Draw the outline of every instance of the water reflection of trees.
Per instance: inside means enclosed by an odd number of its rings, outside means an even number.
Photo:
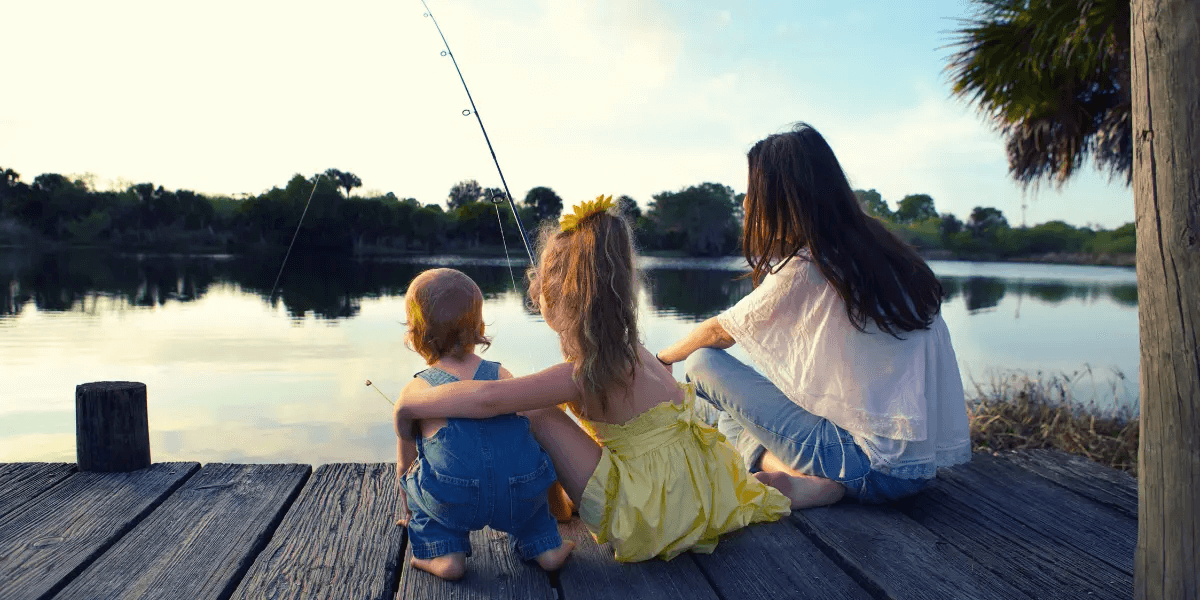
[[[1127,307],[1137,307],[1137,290],[1134,284],[1112,284],[1096,282],[1079,283],[1066,281],[1044,282],[1033,282],[986,277],[941,277],[945,294],[945,302],[949,303],[961,294],[969,312],[979,312],[995,308],[1008,293],[1018,298],[1029,297],[1053,306],[1072,299],[1089,302],[1105,298]]]
[[[703,320],[716,314],[735,303],[752,290],[750,279],[739,279],[740,272],[724,270],[656,269],[645,272],[653,307],[658,311],[681,316],[696,320]]]
[[[222,257],[142,256],[78,251],[40,254],[0,253],[0,296],[0,315],[17,315],[30,301],[41,311],[85,310],[99,296],[113,297],[133,307],[157,307],[169,301],[189,302],[203,297],[215,284],[228,283],[257,295],[272,306],[282,305],[294,319],[310,315],[327,320],[357,316],[362,299],[403,295],[409,282],[420,272],[443,264],[426,264],[397,260],[358,261],[339,256],[292,254],[284,268],[274,298],[270,297],[283,255]],[[653,311],[693,320],[703,320],[732,305],[751,291],[751,282],[728,270],[674,268],[645,270],[646,288]],[[1031,281],[981,277],[942,277],[947,304],[962,296],[969,312],[992,310],[1007,296],[1026,297],[1055,305],[1073,299],[1089,302],[1105,299],[1127,307],[1137,306],[1136,285],[1099,282]],[[523,266],[510,269],[502,264],[466,261],[461,264],[446,262],[475,279],[488,299],[514,292],[524,296]]]
[[[0,294],[0,314],[15,315],[31,300],[40,311],[65,311],[84,307],[86,300],[101,295],[119,298],[131,306],[150,307],[159,306],[169,300],[189,301],[203,296],[218,277],[215,261],[192,258],[170,257],[142,258],[84,251],[31,255],[5,260],[0,276],[7,280],[7,293]]]
[[[282,255],[223,257],[121,255],[101,252],[69,252],[37,254],[0,254],[0,282],[8,283],[0,294],[0,315],[17,315],[30,301],[41,311],[86,310],[87,300],[106,295],[135,307],[157,307],[169,301],[187,302],[202,298],[215,283],[231,283],[273,305],[281,304],[292,317],[301,318],[310,314],[326,319],[350,318],[359,312],[361,299],[403,295],[410,281],[421,271],[436,266],[400,261],[357,261],[340,256],[292,254],[281,274]],[[486,298],[495,298],[512,290],[514,280],[522,287],[523,269],[515,266],[511,275],[506,267],[490,265],[456,265],[478,283]],[[269,297],[278,275],[279,281],[274,298]]]

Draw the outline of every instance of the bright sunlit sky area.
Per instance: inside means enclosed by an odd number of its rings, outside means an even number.
[[[879,1],[547,0],[427,0],[461,67],[514,197],[536,186],[549,186],[569,203],[603,194],[630,194],[644,209],[654,194],[712,180],[745,191],[745,153],[755,141],[804,120],[824,133],[856,188],[877,189],[892,206],[909,193],[929,193],[939,210],[966,218],[975,206],[997,206],[1013,225],[1034,224],[1057,219],[1112,228],[1133,220],[1132,191],[1088,164],[1061,192],[1048,185],[1025,191],[1009,180],[1002,139],[969,104],[951,97],[945,68],[958,19],[971,15],[972,3],[961,0]],[[501,184],[475,118],[462,116],[469,102],[421,0],[344,0],[340,2],[229,0],[183,3],[158,0],[0,0],[5,26],[0,46],[6,69],[0,105],[0,167],[13,168],[28,182],[41,173],[93,174],[99,190],[143,182],[217,195],[254,194],[330,168],[354,172],[364,183],[354,194],[391,192],[426,203],[443,202],[454,182],[473,178],[488,187]]]

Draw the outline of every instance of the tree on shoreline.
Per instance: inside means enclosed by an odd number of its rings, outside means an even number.
[[[512,212],[486,200],[504,192],[468,180],[453,186],[460,197],[453,210],[424,210],[416,199],[399,199],[393,192],[346,198],[335,168],[309,177],[297,174],[283,186],[241,199],[205,196],[188,190],[171,191],[152,183],[127,184],[125,191],[96,192],[82,180],[49,173],[37,176],[34,187],[24,184],[14,170],[0,168],[0,217],[28,228],[29,234],[51,243],[79,245],[105,244],[132,249],[238,252],[257,245],[286,245],[304,214],[298,246],[331,250],[375,247],[409,251],[433,251],[521,244]],[[1132,253],[1135,247],[1133,224],[1113,230],[1076,228],[1059,221],[1025,228],[992,227],[984,224],[966,224],[950,213],[935,217],[933,199],[924,194],[910,194],[900,201],[900,209],[893,213],[878,191],[854,190],[861,203],[905,240],[924,250],[950,250],[956,257],[1009,258],[1036,252],[1091,253]],[[719,184],[710,183],[655,195],[656,203],[644,213],[632,198],[623,195],[617,200],[634,223],[640,247],[649,250],[678,251],[693,255],[736,254],[742,196]],[[528,191],[518,208],[522,223],[532,230],[540,220],[557,218],[563,201],[549,187],[539,186]],[[23,245],[36,240],[10,227],[0,244]],[[1003,214],[996,208],[976,207],[980,214]],[[355,177],[350,188],[362,186]],[[303,210],[312,196],[307,215]]]
[[[344,172],[337,169],[329,169],[323,174],[337,184],[339,188],[344,188],[347,199],[349,198],[353,188],[361,187],[362,183],[359,177],[352,173],[348,172]]]

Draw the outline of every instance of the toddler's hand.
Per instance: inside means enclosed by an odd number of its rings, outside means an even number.
[[[407,526],[412,516],[408,506],[407,495],[402,487],[398,487],[397,519],[395,523],[399,526]]]

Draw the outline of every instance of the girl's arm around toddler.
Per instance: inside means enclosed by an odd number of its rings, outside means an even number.
[[[561,363],[536,373],[516,378],[493,381],[464,381],[421,389],[410,386],[406,387],[395,404],[395,413],[398,423],[403,419],[450,418],[486,418],[499,415],[555,406],[579,399],[580,390],[573,378],[573,364]]]

